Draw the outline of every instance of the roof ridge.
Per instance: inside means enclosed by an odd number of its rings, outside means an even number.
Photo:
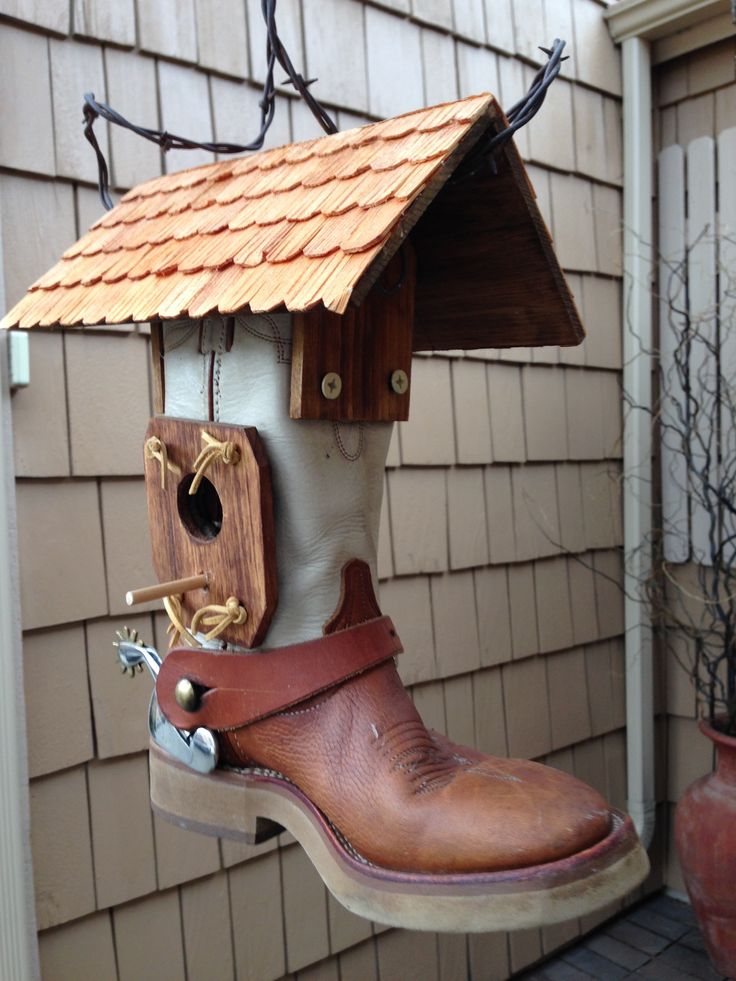
[[[280,151],[286,151],[299,147],[305,147],[329,141],[341,144],[346,136],[389,123],[395,123],[408,117],[425,115],[440,109],[471,103],[482,98],[489,102],[493,97],[490,93],[484,92],[422,108],[409,110],[397,116],[384,119],[374,120],[356,127],[334,133],[286,143],[242,155],[235,155],[226,159],[198,165],[149,178],[130,189],[122,196],[118,204],[131,200],[143,195],[134,196],[134,192],[164,182],[169,178],[173,181],[189,176],[222,168],[224,180],[232,173],[232,169],[242,162],[265,158]],[[253,169],[265,169],[255,165]]]

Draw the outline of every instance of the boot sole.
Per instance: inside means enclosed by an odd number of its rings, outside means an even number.
[[[596,911],[639,886],[649,872],[649,861],[628,816],[612,809],[612,830],[606,838],[586,850],[558,861],[521,869],[483,873],[449,874],[406,873],[378,867],[360,857],[296,785],[267,771],[219,769],[208,775],[195,773],[152,745],[150,752],[151,801],[154,813],[184,828],[257,845],[286,829],[299,841],[335,899],[353,913],[382,924],[410,929],[446,932],[476,932],[523,929],[556,923]]]

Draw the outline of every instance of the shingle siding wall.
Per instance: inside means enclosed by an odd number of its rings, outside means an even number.
[[[684,147],[700,137],[717,137],[725,130],[736,127],[736,69],[733,40],[726,40],[662,65],[655,74],[656,115],[655,119],[658,150],[677,145]],[[666,819],[672,829],[675,805],[689,784],[713,768],[712,744],[699,733],[696,720],[703,712],[703,706],[697,704],[694,688],[684,669],[671,651],[664,660],[664,681],[663,706],[666,710],[662,728],[662,750],[666,757],[666,782],[664,797],[668,803]],[[684,891],[685,887],[670,830],[666,868],[666,883],[674,889]],[[686,663],[691,654],[683,637],[680,654]],[[682,570],[683,577],[693,582],[694,566]]]
[[[461,353],[415,359],[411,422],[398,426],[389,455],[380,547],[381,602],[398,623],[407,649],[399,667],[428,723],[490,752],[539,758],[588,780],[621,806],[625,797],[624,683],[620,544],[621,400],[621,122],[619,60],[595,0],[404,0],[370,4],[347,0],[280,0],[281,33],[295,64],[320,80],[314,91],[336,112],[340,127],[487,89],[511,106],[530,84],[541,43],[566,36],[571,56],[542,113],[518,139],[590,336],[580,349]],[[154,609],[125,613],[124,590],[152,579],[140,447],[151,405],[146,328],[31,337],[31,387],[13,396],[35,883],[43,973],[46,979],[268,979],[286,974],[325,979],[503,978],[594,925],[593,919],[514,936],[435,937],[373,927],[334,904],[299,848],[289,841],[254,849],[187,833],[153,818],[148,807],[146,744],[147,681],[121,679],[110,646],[114,630],[126,622],[163,647],[165,621]],[[257,0],[73,0],[0,0],[0,214],[8,305],[98,216],[93,155],[81,135],[81,94],[89,88],[137,121],[205,139],[248,141],[256,133],[264,41]],[[118,191],[158,173],[211,159],[205,153],[169,154],[97,122]],[[268,145],[316,135],[316,125],[303,106],[282,88]]]

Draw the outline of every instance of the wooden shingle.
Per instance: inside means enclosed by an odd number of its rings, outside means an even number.
[[[584,334],[518,153],[509,141],[490,165],[487,150],[473,157],[473,148],[507,125],[495,98],[483,94],[310,140],[157,177],[132,189],[40,278],[1,323],[6,327],[66,327],[203,317],[215,313],[286,311],[304,313],[318,307],[340,316],[363,302],[390,260],[410,236],[417,259],[413,349],[419,350],[578,343]]]

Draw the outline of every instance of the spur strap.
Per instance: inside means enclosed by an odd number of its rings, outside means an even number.
[[[159,705],[166,718],[177,728],[189,730],[202,726],[215,730],[228,730],[245,726],[298,704],[394,657],[403,650],[390,617],[380,617],[303,643],[251,654],[224,652],[195,648],[174,649],[164,658],[156,683],[156,693]]]

